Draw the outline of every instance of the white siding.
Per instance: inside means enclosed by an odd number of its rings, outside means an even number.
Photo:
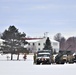
[[[47,38],[42,38],[44,39],[33,40],[29,40],[31,41],[27,40],[25,41],[29,42],[29,44],[27,48],[28,50],[29,48],[31,52],[35,52],[39,50],[40,49],[41,51],[44,47],[44,43],[45,44]],[[58,42],[54,40],[50,39],[53,50],[56,50],[58,53],[59,49],[59,42]],[[34,42],[34,46],[33,44]],[[39,44],[40,44],[40,45],[39,46]]]

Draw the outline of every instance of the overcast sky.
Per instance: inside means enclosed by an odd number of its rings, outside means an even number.
[[[0,0],[0,32],[2,32],[6,29],[11,25],[15,25],[21,32],[25,32],[27,35],[28,36],[44,36],[42,35],[46,32],[49,32],[49,34],[52,38],[55,34],[56,36],[56,33],[60,33],[64,36],[67,37],[72,36],[76,36],[76,0]]]

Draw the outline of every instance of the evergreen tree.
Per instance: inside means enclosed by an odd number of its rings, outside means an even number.
[[[51,50],[53,52],[51,44],[49,37],[47,37],[44,48],[42,49],[47,50]]]
[[[22,43],[25,43],[26,45],[25,40],[22,40],[21,38],[26,36],[26,34],[24,33],[19,32],[17,28],[14,26],[9,26],[9,28],[3,32],[2,40],[3,38],[5,41],[5,46],[3,48],[4,52],[11,53],[11,61],[13,58],[13,54],[16,54],[14,53],[18,54],[17,60],[19,60],[19,54],[23,48]]]

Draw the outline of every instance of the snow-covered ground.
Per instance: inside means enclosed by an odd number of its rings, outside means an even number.
[[[23,61],[23,55],[20,55],[20,61],[16,61],[15,58],[16,60],[16,55],[14,55],[14,60],[15,61],[10,61],[9,59],[8,62],[6,57],[9,55],[0,55],[0,75],[76,75],[76,64],[74,63],[75,64],[70,64],[58,65],[54,64],[50,65],[34,65],[33,62],[33,55],[29,55],[27,56],[27,60],[25,61]]]

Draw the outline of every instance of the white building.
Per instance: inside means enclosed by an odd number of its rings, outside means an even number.
[[[2,45],[3,47],[4,44],[2,43],[6,41],[2,39],[0,39],[0,50]]]
[[[25,46],[30,52],[35,52],[39,50],[43,50],[45,43],[47,38],[29,38],[25,40],[29,43],[29,44]],[[53,52],[55,50],[57,53],[59,50],[59,42],[56,41],[52,39],[50,39],[52,48],[53,48]]]

